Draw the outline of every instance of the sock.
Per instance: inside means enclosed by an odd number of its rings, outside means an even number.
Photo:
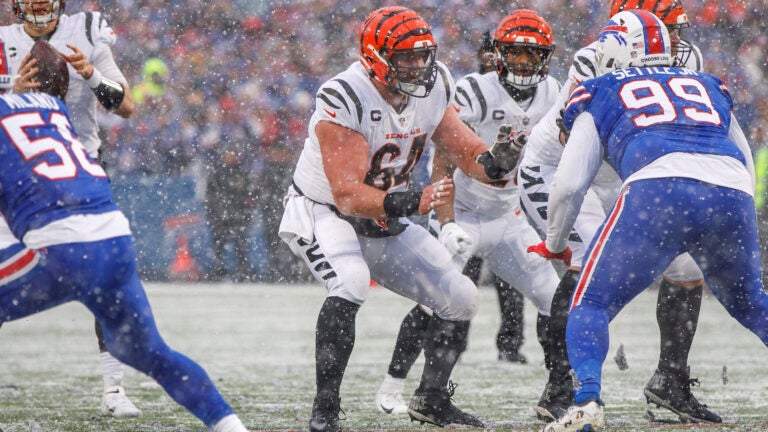
[[[699,285],[693,288],[687,288],[674,285],[662,279],[659,289],[656,314],[660,332],[660,355],[658,367],[660,370],[673,371],[683,371],[687,369],[690,350],[697,327],[702,298],[703,286]]]
[[[355,320],[359,305],[338,297],[327,297],[319,313],[316,328],[316,380],[318,395],[323,394],[335,396],[339,395],[342,378],[354,345],[355,337]]]
[[[112,386],[122,386],[124,368],[123,364],[116,359],[108,352],[102,352],[98,355],[100,364],[103,382],[105,389]]]
[[[570,364],[568,360],[566,341],[566,330],[569,312],[570,301],[579,278],[579,271],[575,270],[567,270],[561,279],[552,300],[551,311],[548,325],[549,329],[547,337],[548,341],[548,349],[545,347],[545,353],[549,353],[550,364],[549,368],[551,373],[555,373],[559,374],[566,373],[570,370]]]
[[[496,343],[499,352],[516,353],[519,351],[524,341],[524,324],[523,320],[524,300],[523,295],[514,287],[504,281],[497,276],[494,276],[494,285],[498,294],[501,316],[501,321],[499,330],[497,334]]]
[[[447,386],[452,371],[466,343],[469,330],[469,321],[453,321],[445,320],[433,315],[428,326],[424,349],[425,357],[425,364],[418,392],[427,392],[444,390]]]
[[[391,375],[387,374],[381,384],[379,388],[378,393],[383,393],[392,394],[397,392],[402,394],[404,387],[405,379],[392,377]]]
[[[417,304],[405,317],[402,322],[397,338],[396,343],[389,366],[388,371],[389,376],[396,378],[405,379],[422,350],[424,339],[424,334],[430,322],[430,315],[426,312]]]

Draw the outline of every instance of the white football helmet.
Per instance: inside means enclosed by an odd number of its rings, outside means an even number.
[[[668,30],[661,20],[652,13],[644,10],[631,10],[619,12],[615,15],[604,25],[599,34],[595,58],[598,76],[619,69],[630,67],[663,66],[669,66],[673,65],[674,58],[671,53],[671,42]]]
[[[39,27],[43,27],[59,18],[65,7],[65,0],[12,0],[12,4],[14,12],[18,19],[28,22]]]

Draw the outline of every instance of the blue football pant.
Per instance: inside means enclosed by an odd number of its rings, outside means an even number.
[[[580,388],[575,397],[576,404],[600,396],[601,369],[609,347],[609,323],[625,305],[652,283],[677,255],[688,251],[700,267],[713,294],[731,315],[768,345],[768,297],[761,282],[760,257],[755,211],[752,196],[733,189],[718,187],[691,179],[679,178],[636,180],[624,190],[590,245],[578,284],[573,295],[567,329],[567,343],[570,361],[580,382]]]
[[[209,427],[213,427],[219,420],[233,412],[206,373],[199,365],[182,354],[172,350],[163,340],[159,333],[147,298],[136,271],[134,246],[129,235],[95,242],[54,245],[38,251],[39,263],[22,277],[0,286],[0,322],[17,320],[71,301],[81,302],[91,311],[102,326],[106,345],[110,353],[120,361],[146,374],[157,381],[172,399],[187,409]]]

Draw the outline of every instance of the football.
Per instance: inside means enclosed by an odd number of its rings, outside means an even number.
[[[36,65],[39,69],[36,78],[41,84],[38,90],[58,97],[63,100],[68,90],[69,78],[68,65],[62,54],[59,52],[47,42],[42,40],[38,40],[34,44],[30,52],[31,58],[38,60]]]

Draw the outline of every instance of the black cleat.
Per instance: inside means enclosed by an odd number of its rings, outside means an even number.
[[[555,380],[551,377],[545,388],[535,409],[537,413],[537,418],[542,421],[547,422],[555,421],[565,415],[568,409],[573,403],[573,381],[570,374]]]
[[[341,432],[342,430],[339,424],[340,401],[340,397],[335,395],[327,395],[322,393],[317,395],[313,403],[312,417],[309,423],[309,432]]]
[[[649,381],[644,390],[647,402],[672,411],[680,417],[681,422],[688,423],[722,423],[721,417],[708,409],[707,405],[700,403],[691,392],[691,385],[699,385],[699,380],[690,378],[688,370],[681,372],[670,372],[657,369],[655,373]]]
[[[512,352],[506,351],[500,351],[498,354],[498,360],[506,362],[522,364],[526,364],[528,363],[527,359],[524,355],[517,351]]]
[[[421,392],[417,391],[412,398],[408,407],[408,411],[411,421],[418,421],[422,424],[429,423],[440,427],[444,427],[450,424],[459,424],[480,427],[485,427],[484,422],[478,418],[459,409],[452,404],[451,399],[457,386],[451,382],[447,389],[427,392]]]

